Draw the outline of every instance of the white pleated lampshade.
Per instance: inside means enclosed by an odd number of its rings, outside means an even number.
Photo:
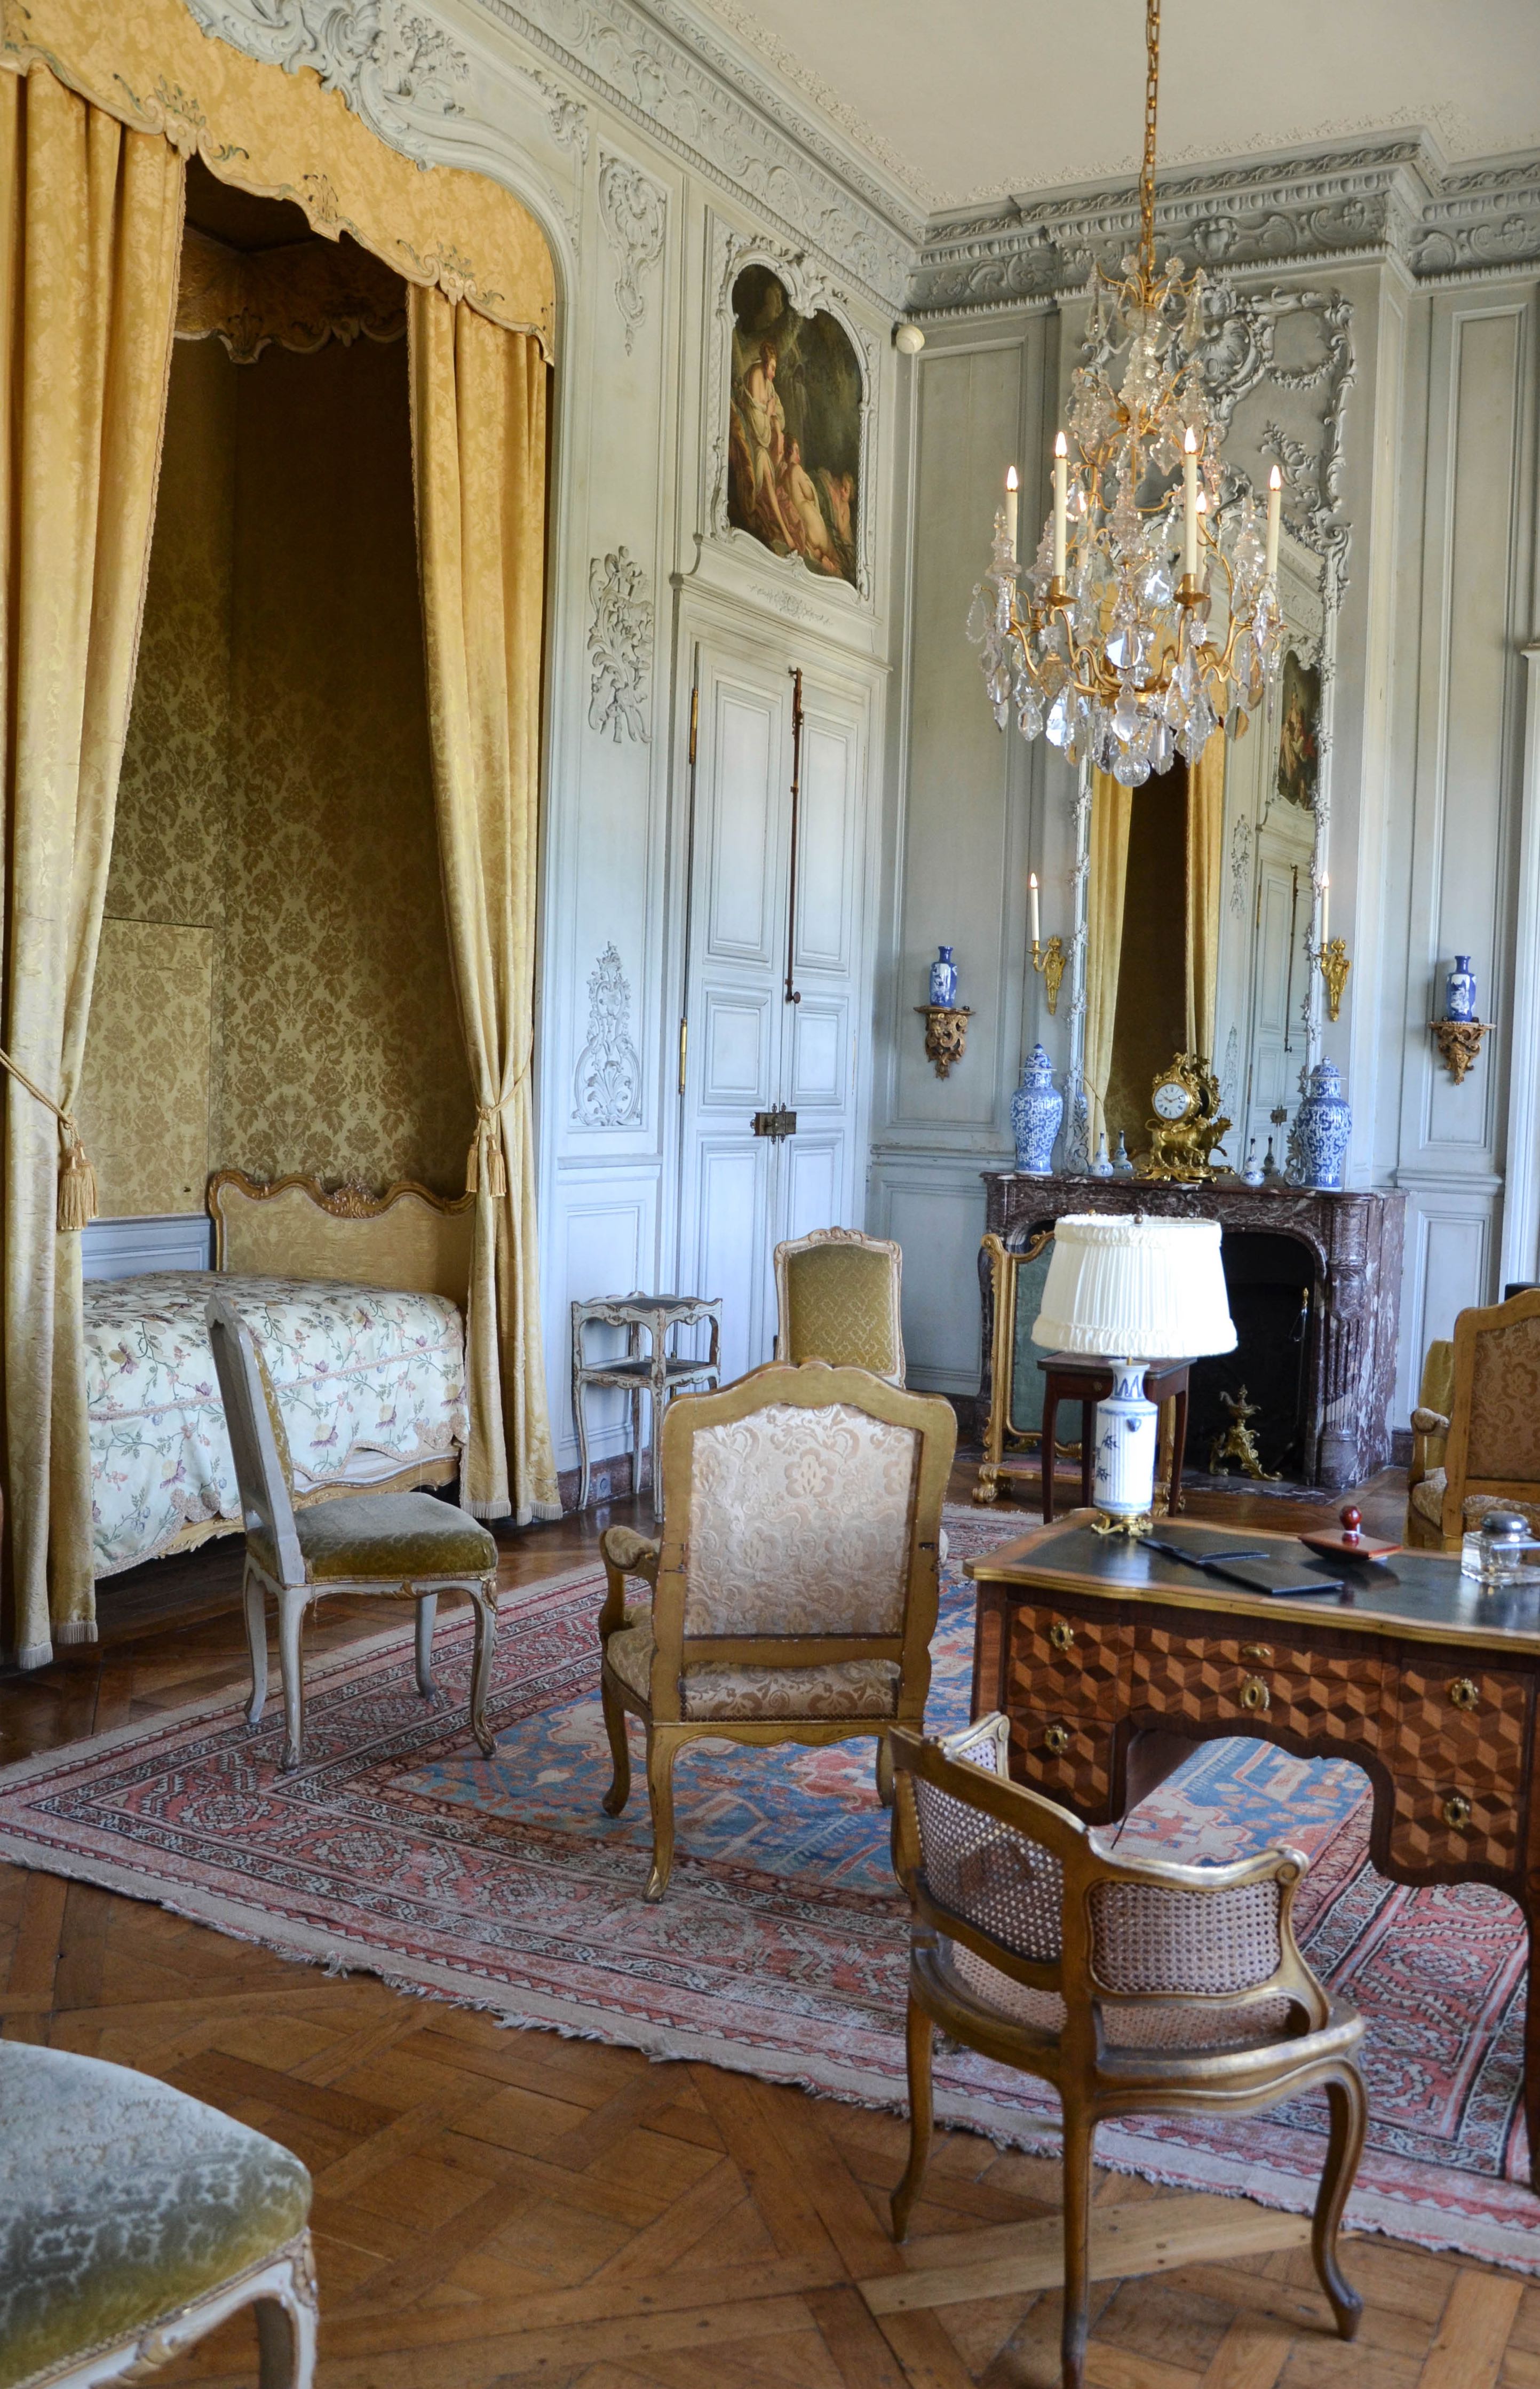
[[[1033,1338],[1051,1349],[1108,1358],[1153,1360],[1198,1357],[1234,1350],[1237,1342],[1220,1257],[1221,1229],[1218,1221],[1075,1215],[1055,1222],[1053,1248]]]

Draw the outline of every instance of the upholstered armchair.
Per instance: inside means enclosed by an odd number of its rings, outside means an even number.
[[[1362,2304],[1339,2269],[1337,2235],[1362,2148],[1368,2108],[1355,2056],[1364,2027],[1355,2010],[1327,1993],[1300,1954],[1290,1920],[1305,1859],[1281,1847],[1223,1867],[1119,1859],[1069,1812],[1008,1779],[1009,1721],[997,1712],[939,1744],[900,1728],[893,1736],[897,1776],[895,1861],[912,1910],[908,2021],[911,2152],[892,2207],[895,2238],[903,2241],[925,2177],[932,2135],[932,2050],[935,2027],[986,2057],[1050,2082],[1063,2104],[1064,2282],[1062,2355],[1064,2389],[1083,2389],[1088,2318],[1091,2172],[1095,2129],[1102,2118],[1144,2110],[1242,2114],[1320,2089],[1330,2102],[1330,2135],[1313,2218],[1314,2262],[1342,2338],[1355,2336]]]
[[[720,1391],[676,1399],[663,1426],[664,1525],[661,1546],[622,1527],[602,1537],[608,1587],[600,1619],[603,1706],[615,1769],[605,1809],[617,1816],[630,1795],[629,1713],[644,1726],[655,1855],[645,1897],[661,1899],[668,1879],[674,1846],[672,1770],[677,1753],[692,1740],[713,1736],[752,1745],[831,1744],[870,1734],[876,1742],[878,1790],[891,1798],[890,1737],[897,1725],[920,1726],[930,1679],[929,1646],[937,1618],[939,1517],[955,1445],[955,1415],[946,1399],[906,1393],[867,1371],[811,1361],[795,1368],[771,1362]],[[627,1608],[628,1578],[651,1588],[651,1608]]]
[[[1457,1552],[1464,1534],[1493,1510],[1521,1510],[1540,1528],[1540,1290],[1528,1289],[1500,1304],[1467,1309],[1458,1315],[1452,1342],[1433,1342],[1426,1356],[1418,1408],[1412,1412],[1413,1453],[1409,1470],[1406,1540],[1411,1547]]]
[[[315,2359],[316,2292],[308,2224],[312,2185],[304,2165],[274,2141],[160,2081],[96,2059],[23,2042],[0,2041],[0,2389],[94,2389],[94,2384],[143,2379],[243,2306],[255,2306],[262,2389],[310,2389]]]
[[[778,1317],[774,1360],[795,1365],[816,1358],[839,1367],[860,1367],[900,1386],[904,1383],[905,1361],[901,1327],[901,1247],[837,1226],[779,1244],[773,1250]]]
[[[301,1631],[306,1608],[330,1594],[385,1595],[414,1599],[416,1681],[423,1697],[432,1696],[431,1642],[439,1593],[459,1590],[471,1601],[476,1617],[469,1724],[484,1756],[494,1746],[484,1718],[496,1635],[496,1543],[489,1531],[470,1515],[424,1491],[339,1496],[296,1511],[287,1439],[274,1389],[248,1325],[223,1297],[215,1294],[207,1306],[209,1330],[230,1438],[246,1535],[244,1603],[252,1679],[247,1722],[255,1726],[264,1710],[268,1680],[266,1599],[276,1603],[286,1732],[282,1767],[292,1770],[301,1763],[303,1705]]]

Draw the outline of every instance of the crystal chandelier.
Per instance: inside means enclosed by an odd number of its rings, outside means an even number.
[[[1125,259],[1122,280],[1095,265],[1085,362],[1074,375],[1067,427],[1054,441],[1052,510],[1031,566],[1017,570],[1017,473],[1011,467],[988,572],[974,592],[968,633],[980,646],[987,693],[1001,728],[1013,702],[1024,737],[1045,735],[1075,764],[1085,760],[1130,787],[1168,768],[1177,750],[1191,762],[1220,723],[1238,737],[1280,666],[1283,641],[1276,582],[1281,479],[1273,466],[1265,524],[1250,493],[1223,504],[1220,428],[1209,407],[1196,354],[1203,328],[1203,270],[1184,278],[1177,257],[1156,268],[1154,188],[1160,0],[1146,0],[1147,83],[1139,252]]]

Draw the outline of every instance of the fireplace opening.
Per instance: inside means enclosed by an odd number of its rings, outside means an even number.
[[[1313,1254],[1301,1241],[1282,1233],[1226,1228],[1221,1256],[1238,1342],[1234,1352],[1195,1361],[1190,1373],[1187,1463],[1195,1475],[1220,1471],[1243,1483],[1249,1474],[1236,1451],[1244,1438],[1232,1431],[1241,1427],[1254,1441],[1263,1473],[1300,1483],[1310,1481],[1311,1468],[1305,1446],[1308,1407],[1307,1364],[1316,1276]],[[1251,1415],[1242,1419],[1222,1398],[1238,1404],[1243,1392]],[[1230,1437],[1230,1457],[1221,1454],[1227,1436]]]

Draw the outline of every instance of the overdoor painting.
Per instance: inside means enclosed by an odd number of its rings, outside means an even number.
[[[784,287],[770,267],[747,265],[732,286],[732,386],[728,459],[728,513],[730,524],[753,535],[778,556],[798,555],[811,571],[856,584],[861,375],[853,345],[836,318],[826,310],[806,316],[792,305]]]

